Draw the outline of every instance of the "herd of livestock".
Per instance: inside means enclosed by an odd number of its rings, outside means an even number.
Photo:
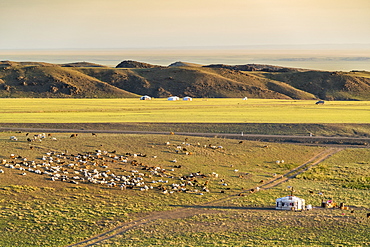
[[[227,185],[223,180],[218,178],[218,174],[214,172],[209,174],[204,174],[199,171],[184,175],[178,170],[182,167],[175,159],[171,161],[172,165],[168,165],[166,169],[157,165],[151,166],[146,164],[147,158],[155,159],[156,156],[147,157],[147,154],[137,153],[130,153],[118,154],[116,150],[111,151],[99,150],[94,150],[94,152],[88,152],[73,154],[68,153],[68,151],[62,152],[51,151],[44,154],[36,160],[29,160],[25,157],[15,154],[10,154],[8,159],[3,159],[0,164],[5,168],[18,170],[20,175],[26,176],[31,173],[43,176],[47,180],[77,184],[83,183],[116,188],[123,190],[130,189],[145,191],[156,189],[164,193],[184,192],[189,193],[194,193],[200,195],[209,191],[210,181],[212,180],[216,181],[221,185]],[[184,141],[183,143],[174,145],[175,152],[190,156],[191,152],[187,151],[186,147],[192,145]],[[26,138],[30,142],[43,139],[48,136],[44,134],[38,134]],[[206,148],[221,149],[224,147],[210,145]],[[10,141],[18,141],[17,137],[11,136]],[[162,144],[168,146],[173,144],[167,142]],[[0,173],[5,173],[4,169],[0,169]],[[72,134],[71,137],[76,137],[77,134]],[[56,138],[49,136],[51,139],[56,140]]]

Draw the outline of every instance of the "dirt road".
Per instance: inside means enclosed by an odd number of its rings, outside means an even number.
[[[244,140],[251,140],[269,142],[278,142],[313,145],[330,145],[347,146],[365,148],[370,148],[370,138],[366,137],[345,137],[313,136],[307,136],[285,135],[273,135],[251,134],[245,134],[241,133],[239,134],[217,133],[203,133],[181,132],[174,132],[175,135],[210,137]],[[0,131],[17,131],[24,132],[47,133],[98,133],[121,134],[140,134],[163,135],[167,135],[171,132],[143,131],[136,131],[114,130],[105,130],[83,129],[68,129],[46,128],[26,128],[4,127],[0,127]]]

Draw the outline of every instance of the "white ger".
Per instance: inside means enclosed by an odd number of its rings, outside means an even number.
[[[295,196],[289,195],[291,196],[288,196],[276,199],[276,209],[281,210],[296,210],[300,211],[301,210],[305,210],[305,200],[301,198]]]

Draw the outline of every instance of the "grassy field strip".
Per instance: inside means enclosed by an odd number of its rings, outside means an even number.
[[[197,205],[192,205],[189,209],[188,207],[162,212],[157,212],[153,213],[148,216],[129,222],[120,225],[110,230],[88,239],[68,246],[69,247],[73,247],[92,246],[100,243],[132,229],[140,225],[147,224],[160,219],[175,219],[180,218],[189,217],[202,213],[209,213],[201,209],[205,207],[210,208],[220,205],[225,202],[236,196],[240,195],[240,193],[234,194],[208,202]],[[309,168],[314,166],[325,160],[327,158],[344,149],[338,148],[330,148],[324,150],[313,157],[303,164],[297,167],[290,170],[290,171],[279,177],[266,182],[262,183],[259,187],[264,190],[272,188],[288,180],[293,178],[297,175],[303,172]],[[249,193],[250,190],[256,188],[250,188],[243,191]],[[300,169],[305,168],[304,171]],[[295,175],[289,175],[293,173]],[[295,172],[300,171],[297,173]]]
[[[158,99],[143,102],[137,99],[9,99],[0,99],[1,107],[0,112],[1,116],[0,122],[5,123],[86,123],[129,122],[155,123],[166,122],[178,123],[182,122],[203,123],[370,123],[370,102],[366,101],[337,102],[339,101],[328,102],[324,105],[315,105],[315,101],[276,100],[252,99],[245,101],[238,99],[195,99],[190,102],[181,101],[171,102],[164,99]]]

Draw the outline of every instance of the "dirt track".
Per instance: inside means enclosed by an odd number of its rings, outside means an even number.
[[[226,208],[221,205],[233,198],[238,196],[239,193],[224,197],[220,199],[197,205],[183,206],[180,208],[169,211],[158,212],[154,212],[147,216],[133,221],[122,224],[112,229],[77,243],[68,246],[71,247],[93,246],[105,240],[110,239],[129,230],[155,221],[161,219],[175,219],[189,217],[197,214],[206,213],[215,213],[215,210],[210,211],[209,209]],[[265,182],[258,186],[262,189],[269,189],[275,187],[281,183],[293,178],[297,175],[303,172],[309,168],[315,166],[329,157],[344,149],[342,148],[328,148],[319,153],[300,166],[293,169],[281,176]],[[247,192],[253,188],[249,188],[243,192]],[[237,209],[244,210],[248,208],[239,208]]]
[[[175,135],[197,136],[206,137],[225,138],[229,139],[250,140],[268,142],[279,142],[312,145],[330,145],[345,146],[365,148],[370,148],[370,138],[366,137],[339,137],[317,136],[307,136],[285,135],[273,135],[251,134],[208,133],[175,132]],[[143,131],[110,130],[77,129],[68,129],[46,128],[28,128],[0,127],[0,131],[14,131],[46,133],[99,133],[122,134],[140,134],[163,135],[167,135],[171,132]]]

